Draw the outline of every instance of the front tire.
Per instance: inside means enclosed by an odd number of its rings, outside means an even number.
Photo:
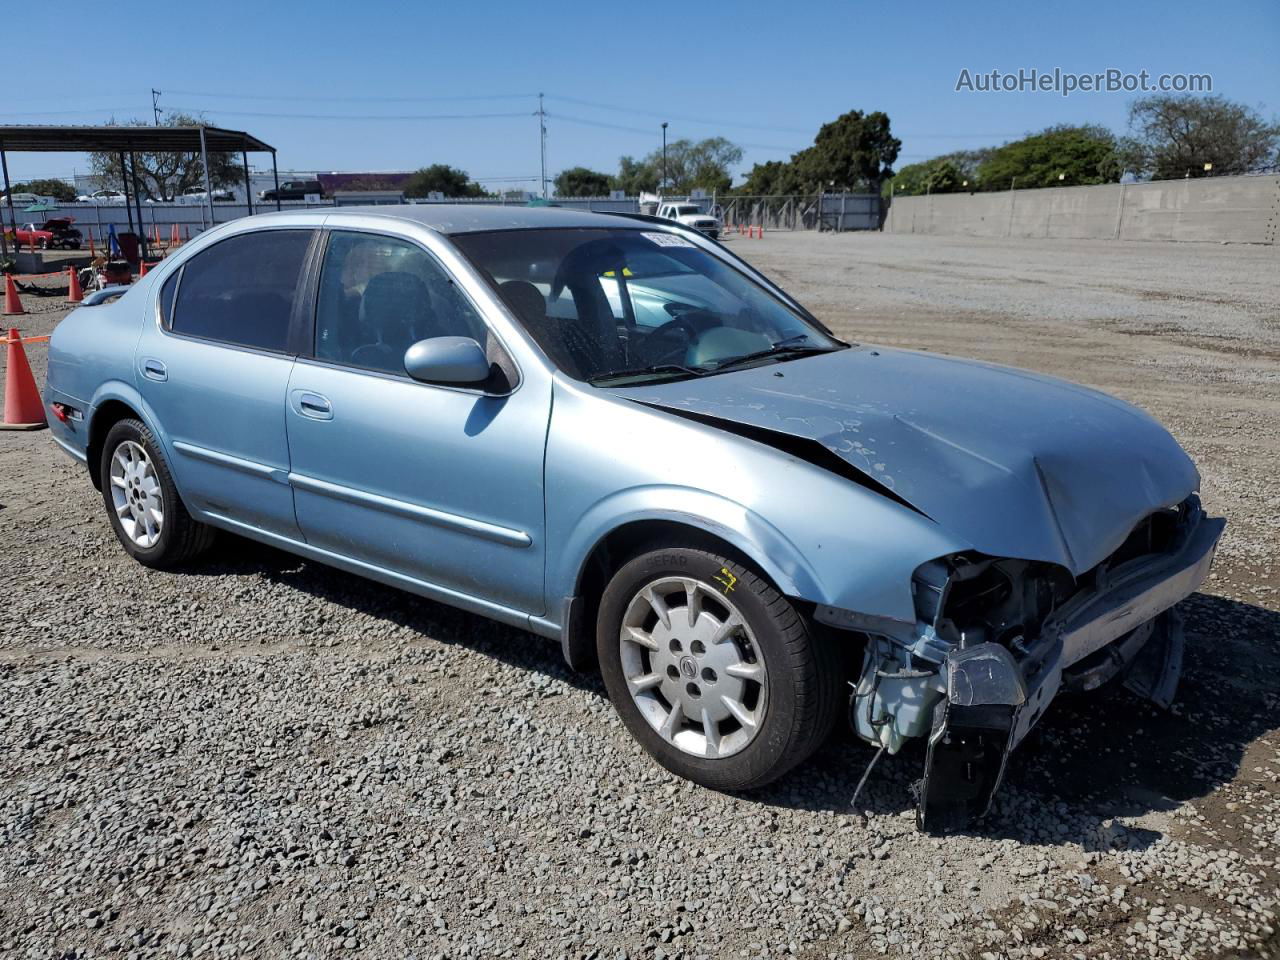
[[[113,424],[105,438],[99,464],[99,477],[104,502],[112,528],[125,550],[138,562],[157,569],[170,569],[187,563],[209,548],[214,538],[214,529],[192,519],[181,500],[158,443],[144,423],[135,419],[125,419]]]
[[[800,613],[761,576],[736,561],[704,550],[685,547],[653,550],[628,562],[615,574],[602,595],[597,628],[597,650],[607,691],[628,730],[660,764],[675,774],[716,790],[737,791],[763,787],[809,757],[825,739],[834,723],[842,679],[836,657],[826,637],[811,631]]]

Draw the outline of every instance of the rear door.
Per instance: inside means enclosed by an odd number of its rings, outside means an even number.
[[[267,229],[233,235],[196,254],[163,283],[156,322],[145,324],[136,357],[136,383],[166,436],[177,483],[187,505],[197,511],[295,540],[301,539],[294,515],[285,420],[288,385],[302,322],[298,290],[316,232],[305,229]]]

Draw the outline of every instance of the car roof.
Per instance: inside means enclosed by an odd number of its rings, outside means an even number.
[[[608,227],[636,228],[638,222],[631,217],[619,216],[579,209],[548,207],[531,207],[496,204],[411,204],[327,207],[297,212],[263,213],[262,218],[305,218],[309,222],[321,215],[355,215],[415,222],[441,233],[450,234],[514,229]]]

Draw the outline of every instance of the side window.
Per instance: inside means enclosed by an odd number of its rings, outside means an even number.
[[[161,322],[166,327],[170,327],[172,323],[174,297],[182,271],[178,270],[173,273],[163,285],[160,292],[160,304]]]
[[[486,343],[486,327],[442,267],[419,246],[404,240],[375,234],[335,231],[330,236],[323,263],[317,305],[315,355],[320,359],[402,375],[405,350],[419,340],[441,336],[467,336]]]
[[[199,253],[184,265],[171,323],[176,333],[275,351],[286,352],[293,302],[312,233],[308,230],[264,230],[231,237]]]

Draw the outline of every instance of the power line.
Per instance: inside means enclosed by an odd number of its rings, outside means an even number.
[[[18,112],[0,111],[0,116],[11,117],[37,117],[79,115],[95,113],[124,113],[135,109],[131,107],[117,107],[111,108],[95,107],[74,110],[54,111],[32,111]]]
[[[482,95],[438,96],[393,97],[380,96],[370,97],[245,94],[216,93],[181,90],[171,90],[171,94],[219,99],[261,100],[270,101],[380,103],[450,102],[461,101],[487,101],[517,99],[532,99],[538,95],[534,93],[490,94]]]
[[[224,110],[216,107],[218,113],[225,115],[265,118],[292,119],[377,121],[410,121],[513,118],[528,116],[523,112],[482,113],[468,114],[400,114],[396,115],[380,114],[316,114],[291,112],[287,113],[233,110]],[[199,113],[211,108],[175,107],[171,110]]]
[[[654,136],[654,130],[617,124],[555,112],[547,115],[570,123],[616,130],[640,134],[646,136]],[[797,150],[796,146],[786,146],[775,144],[766,144],[733,140],[736,145],[755,149],[780,151],[784,152]]]
[[[552,94],[548,95],[549,99],[613,112],[638,116],[645,116],[699,125],[751,129],[768,132],[806,134],[810,131],[795,128],[789,128],[721,120],[710,120],[662,112],[631,109],[589,100]]]

